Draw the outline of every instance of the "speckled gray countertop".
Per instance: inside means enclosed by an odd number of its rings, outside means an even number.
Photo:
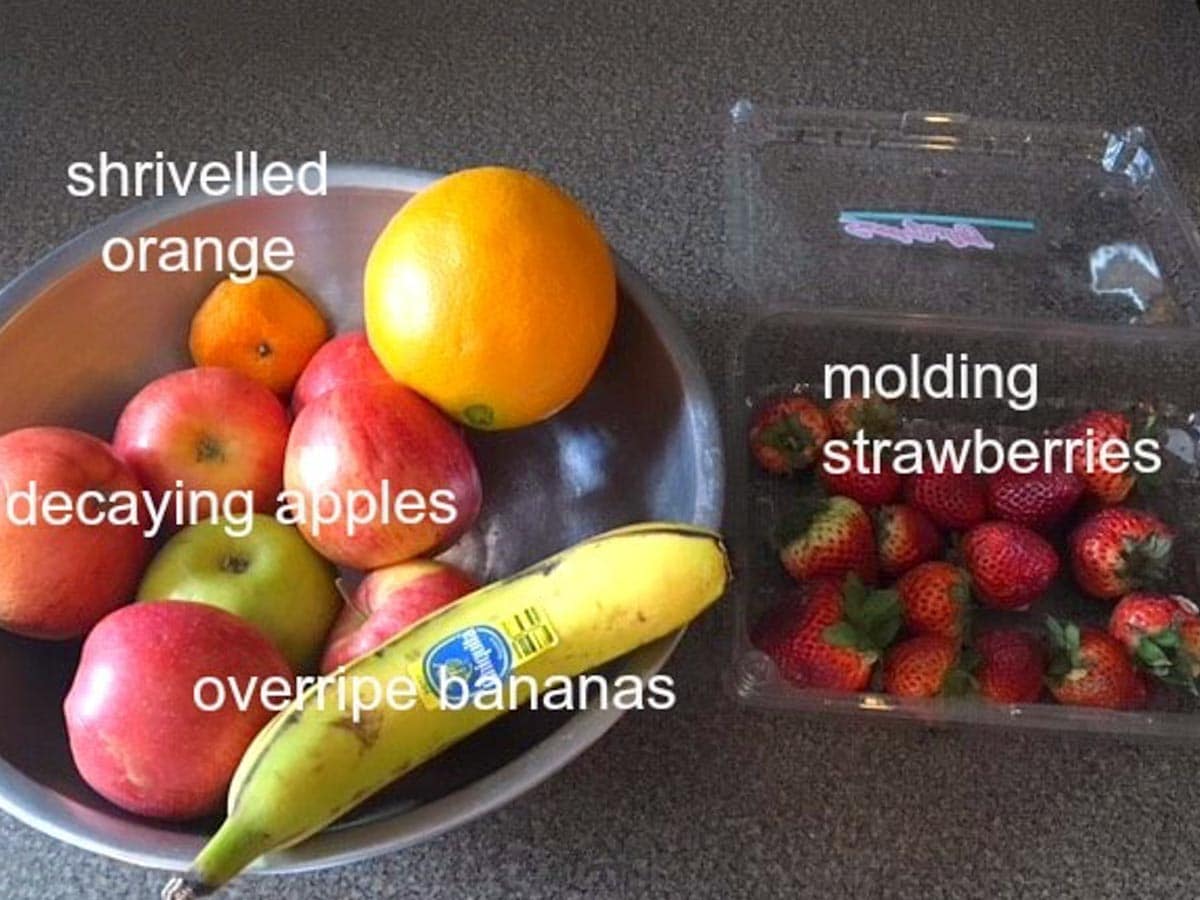
[[[533,167],[560,181],[596,211],[613,244],[649,276],[694,335],[713,379],[719,377],[731,328],[740,319],[720,267],[721,118],[734,98],[880,109],[943,109],[1017,118],[1149,125],[1195,208],[1200,205],[1200,17],[1192,0],[1125,2],[741,2],[406,2],[353,10],[328,4],[144,3],[63,5],[19,0],[0,13],[0,281],[7,281],[56,244],[119,209],[117,202],[72,200],[64,189],[66,163],[101,150],[204,159],[251,147],[282,157],[305,158],[321,147],[341,161],[384,161],[441,171],[486,161]],[[928,898],[1197,896],[1200,879],[1200,752],[965,731],[940,734],[739,711],[718,689],[724,620],[718,611],[692,629],[670,667],[682,689],[674,712],[632,714],[566,770],[513,805],[430,843],[374,861],[291,880],[248,878],[228,897],[617,898],[681,897],[916,896]],[[0,897],[154,897],[162,876],[73,850],[0,816]]]

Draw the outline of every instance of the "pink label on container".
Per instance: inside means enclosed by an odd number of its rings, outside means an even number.
[[[895,224],[848,218],[843,218],[841,222],[843,230],[847,235],[864,240],[879,238],[907,245],[915,243],[928,244],[943,242],[958,249],[973,248],[988,250],[995,250],[995,244],[987,239],[975,225],[959,222],[949,225],[918,221],[906,218]]]

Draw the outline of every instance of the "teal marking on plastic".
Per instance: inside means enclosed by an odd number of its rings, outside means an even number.
[[[1034,221],[984,217],[973,217],[938,214],[930,214],[899,212],[878,212],[862,210],[847,210],[839,214],[839,222],[872,220],[883,221],[902,221],[925,222],[939,224],[964,224],[980,227],[1025,231],[1036,231],[1036,225]]]

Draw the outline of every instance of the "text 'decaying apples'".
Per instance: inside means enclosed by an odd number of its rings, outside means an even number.
[[[252,490],[233,490],[220,495],[210,489],[185,489],[181,482],[161,495],[149,490],[88,490],[76,493],[60,490],[42,491],[36,482],[6,490],[0,516],[10,524],[21,527],[85,525],[89,526],[110,525],[141,528],[147,538],[199,523],[221,524],[231,538],[245,537],[253,531],[255,510],[262,508]],[[449,525],[458,518],[458,498],[454,490],[441,488],[426,492],[410,488],[396,488],[385,478],[376,490],[350,489],[342,493],[332,491],[310,492],[286,489],[273,498],[274,516],[281,524],[306,526],[316,533],[330,526],[341,526],[350,537],[367,525]]]

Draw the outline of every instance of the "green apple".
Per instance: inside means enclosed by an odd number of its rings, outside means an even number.
[[[275,644],[298,673],[313,671],[327,634],[342,604],[334,567],[309,546],[298,531],[267,515],[256,515],[246,536],[230,536],[244,530],[223,521],[201,523],[185,528],[166,543],[149,566],[138,589],[137,600],[185,600],[201,602],[224,609],[258,626]]]

